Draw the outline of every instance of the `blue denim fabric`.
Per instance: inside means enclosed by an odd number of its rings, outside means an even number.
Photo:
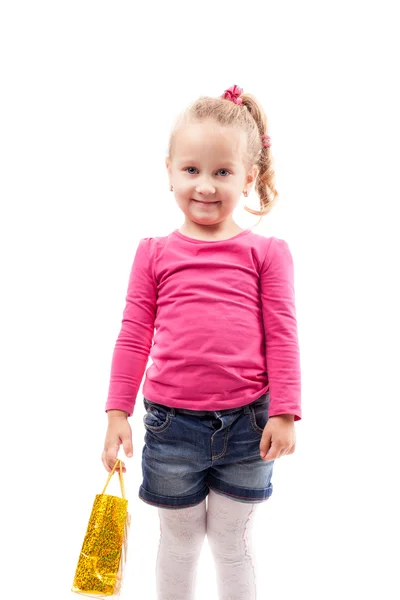
[[[143,420],[146,431],[142,457],[142,468],[143,480],[139,490],[139,498],[149,504],[165,508],[184,508],[201,503],[209,493],[210,488],[235,500],[248,503],[257,503],[265,501],[271,496],[273,489],[271,481],[274,460],[267,462],[260,457],[260,444],[264,428],[268,420],[270,397],[268,392],[249,404],[235,409],[215,411],[196,411],[172,408],[152,402],[144,397],[145,414]]]

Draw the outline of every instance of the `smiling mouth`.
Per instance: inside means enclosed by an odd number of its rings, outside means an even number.
[[[209,202],[205,201],[201,201],[193,199],[193,201],[194,201],[198,203],[206,205],[209,204],[215,204],[219,203],[219,201],[215,201]]]

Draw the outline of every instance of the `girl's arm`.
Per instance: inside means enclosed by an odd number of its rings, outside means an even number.
[[[266,345],[266,358],[270,396],[269,416],[284,415],[293,415],[294,421],[301,420],[301,382],[300,359],[296,314],[294,282],[294,268],[292,256],[288,244],[284,240],[272,237],[261,271],[260,279],[263,317]]]
[[[157,288],[152,265],[152,251],[155,240],[151,238],[142,238],[139,243],[133,263],[130,275],[121,329],[116,342],[112,359],[109,389],[105,410],[109,411],[114,410],[125,411],[128,417],[132,415],[138,392],[148,360],[154,334],[154,325],[156,309]]]

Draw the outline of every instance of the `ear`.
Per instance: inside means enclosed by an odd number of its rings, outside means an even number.
[[[252,185],[256,180],[259,172],[259,168],[255,165],[253,165],[249,171],[246,178],[246,184],[248,185]]]

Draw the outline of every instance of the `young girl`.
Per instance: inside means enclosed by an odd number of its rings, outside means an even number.
[[[271,496],[273,488],[271,481],[274,460],[295,451],[295,422],[301,419],[301,380],[295,304],[293,260],[287,243],[282,239],[263,236],[239,227],[231,216],[243,193],[246,197],[254,184],[260,200],[261,211],[246,210],[261,217],[269,211],[277,198],[266,116],[256,98],[233,85],[219,98],[201,97],[181,114],[172,131],[166,163],[172,190],[185,218],[183,225],[166,236],[140,239],[132,267],[121,328],[114,350],[107,404],[108,424],[102,460],[108,473],[115,463],[121,443],[127,457],[132,456],[132,437],[128,417],[132,416],[137,395],[150,354],[153,363],[147,370],[143,388],[145,440],[142,456],[143,481],[138,494],[143,501],[158,508],[161,530],[156,570],[157,600],[188,600],[193,598],[197,564],[206,533],[215,562],[220,600],[253,600],[256,596],[256,577],[250,542],[250,527],[255,508]]]

